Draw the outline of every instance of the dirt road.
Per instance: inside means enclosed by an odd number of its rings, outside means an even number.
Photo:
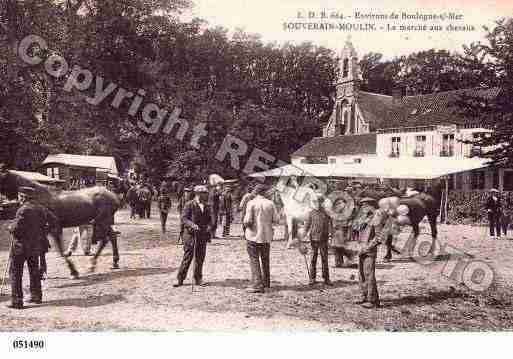
[[[107,330],[145,330],[168,331],[205,330],[337,330],[484,330],[513,329],[513,315],[511,303],[513,271],[513,240],[492,241],[484,237],[484,228],[465,226],[440,226],[440,242],[451,246],[449,253],[463,252],[493,268],[496,276],[493,288],[481,294],[470,291],[442,273],[448,272],[448,261],[443,259],[424,266],[406,257],[399,257],[390,263],[379,263],[377,269],[378,285],[383,307],[377,310],[366,310],[353,303],[359,294],[356,268],[329,268],[335,287],[309,286],[303,257],[295,250],[286,250],[284,240],[273,241],[271,252],[271,291],[262,295],[245,293],[250,274],[245,243],[236,236],[225,239],[216,239],[208,246],[204,274],[209,286],[191,288],[189,277],[184,287],[172,288],[182,254],[182,247],[177,245],[178,217],[174,212],[168,222],[169,234],[161,237],[155,205],[153,219],[130,221],[126,210],[118,212],[115,228],[123,233],[120,237],[121,270],[111,271],[111,252],[109,246],[99,261],[96,274],[87,274],[89,258],[78,252],[72,258],[81,273],[81,279],[70,280],[62,260],[53,252],[48,255],[49,279],[44,282],[44,304],[30,305],[24,311],[14,311],[4,308],[10,297],[0,296],[0,322],[2,331]],[[0,225],[0,265],[3,270],[7,259],[8,239],[5,222]],[[397,245],[403,247],[409,233],[403,233]],[[234,224],[233,234],[240,235],[240,225]],[[28,273],[25,273],[25,290],[28,298]],[[64,236],[69,240],[71,231],[67,229]],[[282,232],[278,229],[276,238],[282,238]],[[330,255],[330,266],[335,263]]]

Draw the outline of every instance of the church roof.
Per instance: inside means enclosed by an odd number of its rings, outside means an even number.
[[[461,114],[460,108],[456,105],[457,101],[466,97],[475,98],[491,99],[497,96],[499,92],[498,88],[472,88],[434,93],[424,95],[406,96],[398,100],[394,100],[392,96],[384,95],[361,91],[358,92],[357,99],[358,106],[365,120],[370,126],[370,131],[374,131],[382,129],[457,124],[463,124],[472,123],[475,119],[467,118]]]
[[[350,155],[365,154],[376,154],[377,138],[376,133],[371,133],[367,134],[349,135],[329,137],[316,137],[292,154],[293,157],[324,156]]]
[[[369,130],[374,131],[378,129],[381,125],[383,121],[383,115],[394,108],[393,100],[392,96],[383,95],[379,94],[362,91],[358,91],[356,96],[356,100],[358,104],[358,107],[364,119],[369,125]]]
[[[477,119],[465,117],[457,105],[457,101],[467,98],[472,98],[493,99],[499,94],[499,88],[471,88],[466,89],[426,94],[428,95],[407,96],[402,99],[399,104],[387,109],[387,113],[382,115],[383,121],[375,128],[382,129],[441,125],[456,124],[468,124],[479,120]]]

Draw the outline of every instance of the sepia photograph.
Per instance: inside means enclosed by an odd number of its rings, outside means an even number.
[[[332,341],[356,339],[361,350],[377,333],[379,346],[387,346],[388,337],[408,333],[508,333],[513,329],[513,3],[505,0],[281,0],[0,0],[0,351],[43,353],[65,338],[72,351],[81,343],[73,333],[81,333],[96,350],[111,339],[122,345],[145,344],[145,333],[155,333],[155,342],[178,339],[180,334],[189,335],[188,355],[203,335],[228,334],[227,342],[246,332],[243,350],[269,339],[278,347],[281,341],[269,334],[288,333],[285,343],[315,342],[324,332]],[[323,355],[336,355],[327,348]]]

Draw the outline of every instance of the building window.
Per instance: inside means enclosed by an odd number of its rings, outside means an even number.
[[[59,167],[55,167],[53,170],[53,177],[57,179],[61,178],[59,176]]]
[[[47,174],[45,174],[49,177],[53,177],[53,169],[49,167],[49,168],[46,169]]]
[[[417,157],[423,157],[425,156],[426,140],[426,136],[424,135],[418,135],[414,138],[416,139],[415,146],[414,156]]]
[[[348,77],[349,67],[349,58],[348,60],[347,58],[343,60],[343,78],[344,78]]]
[[[440,156],[445,157],[450,157],[454,156],[454,134],[443,134],[442,139],[442,147],[441,151]]]
[[[485,189],[485,172],[483,171],[473,171],[471,175],[471,188],[474,190],[481,190]]]
[[[390,157],[399,157],[400,155],[400,150],[401,138],[399,137],[392,137],[391,140],[392,147]]]
[[[513,191],[513,171],[505,171],[503,181],[504,179],[503,186],[503,190],[506,191]]]

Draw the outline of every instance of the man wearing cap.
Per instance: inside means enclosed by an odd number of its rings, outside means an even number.
[[[322,276],[325,284],[331,286],[332,284],[329,278],[328,255],[328,239],[332,232],[333,225],[331,219],[322,206],[323,197],[319,195],[315,195],[312,200],[312,203],[314,207],[306,219],[304,229],[310,240],[312,249],[312,253],[310,271],[310,279],[309,284],[313,286],[316,282],[316,271],[318,254],[320,250],[322,268]]]
[[[161,183],[158,200],[158,205],[160,214],[162,235],[166,233],[166,224],[169,210],[171,206],[171,201],[170,190],[168,182],[165,180]]]
[[[221,189],[221,185],[217,185],[211,186],[209,193],[208,203],[212,211],[212,218],[211,238],[216,238],[216,236],[218,221],[221,194],[220,193]]]
[[[382,208],[376,208],[375,200],[371,198],[363,198],[360,202],[362,207],[359,213],[359,217],[356,222],[360,225],[360,235],[361,247],[358,256],[358,267],[360,288],[362,294],[361,298],[357,303],[368,309],[372,308],[376,308],[380,306],[379,296],[377,288],[375,273],[375,268],[378,245],[385,243],[387,237],[394,234],[393,230],[398,228],[394,225],[394,219]]]
[[[184,225],[183,222],[181,214],[182,214],[185,204],[193,199],[194,195],[192,192],[192,189],[188,187],[184,187],[177,204],[177,210],[179,214],[180,222],[180,230],[179,234],[178,243],[183,240]]]
[[[220,198],[219,224],[223,223],[223,236],[226,237],[230,235],[233,208],[232,203],[233,202],[231,189],[231,185],[226,185],[224,190]],[[224,222],[223,220],[224,217]]]
[[[274,234],[273,223],[278,223],[279,220],[276,208],[273,202],[263,196],[267,189],[265,185],[258,184],[253,191],[255,198],[248,202],[246,212],[243,221],[245,228],[245,236],[247,243],[247,250],[249,255],[252,278],[252,287],[247,290],[251,293],[264,293],[265,288],[270,288],[270,244]]]
[[[10,260],[9,275],[11,280],[12,290],[12,302],[9,307],[15,309],[23,309],[23,299],[22,280],[24,264],[27,261],[30,279],[30,289],[31,297],[29,302],[38,304],[42,303],[41,275],[39,265],[39,261],[40,257],[44,252],[46,244],[47,224],[53,229],[58,223],[58,219],[48,210],[34,201],[35,190],[30,187],[20,187],[19,190],[21,206],[16,213],[16,217],[10,228],[12,235],[12,245],[10,253]]]
[[[186,203],[181,216],[184,227],[183,237],[184,249],[184,255],[177,276],[177,283],[172,286],[177,287],[182,286],[187,274],[188,270],[193,259],[194,259],[193,277],[196,285],[203,285],[203,277],[202,273],[204,260],[206,255],[206,247],[211,235],[212,216],[210,207],[208,205],[208,190],[206,186],[201,185],[194,187],[194,199]]]
[[[490,191],[490,195],[486,203],[485,209],[486,209],[488,216],[490,235],[492,239],[500,238],[501,234],[501,228],[502,206],[499,189],[492,188]],[[496,238],[495,233],[498,233]]]

